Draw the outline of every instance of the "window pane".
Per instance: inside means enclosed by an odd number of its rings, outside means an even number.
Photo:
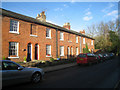
[[[18,32],[18,21],[12,20],[10,20],[10,31]]]
[[[17,57],[17,52],[18,44],[15,42],[9,42],[9,55],[16,55]]]
[[[50,30],[50,29],[47,28],[46,31],[46,37],[51,37],[50,33],[51,35]]]
[[[51,45],[46,45],[46,55],[51,55]]]

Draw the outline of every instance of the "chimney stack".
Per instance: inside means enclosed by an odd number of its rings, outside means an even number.
[[[70,30],[70,23],[66,23],[62,26],[65,28],[69,30]]]
[[[80,31],[80,33],[85,35],[85,30],[81,30],[83,31]]]
[[[38,13],[36,19],[40,20],[41,21],[46,22],[46,18],[45,11],[42,11],[39,15]]]

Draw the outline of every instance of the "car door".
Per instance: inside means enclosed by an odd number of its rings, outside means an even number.
[[[20,83],[21,81],[22,76],[23,77],[23,75],[21,74],[24,74],[20,72],[22,71],[18,70],[18,67],[20,67],[16,64],[12,62],[4,62],[3,60],[2,65],[3,66],[2,70],[3,68],[2,72],[2,76],[3,86],[14,84]]]

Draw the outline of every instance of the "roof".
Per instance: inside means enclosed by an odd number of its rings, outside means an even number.
[[[58,30],[63,31],[77,35],[91,39],[96,40],[92,38],[80,33],[73,30],[69,30],[65,28],[51,23],[47,22],[43,22],[34,18],[20,14],[7,10],[6,10],[2,8],[0,8],[0,16],[2,14],[4,16],[15,18],[21,20],[33,23],[45,26],[53,28]]]

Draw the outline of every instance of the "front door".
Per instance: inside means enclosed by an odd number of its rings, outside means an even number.
[[[31,61],[31,43],[29,43],[27,47],[28,47],[27,54],[27,61]]]
[[[35,44],[35,60],[38,60],[38,44]]]

